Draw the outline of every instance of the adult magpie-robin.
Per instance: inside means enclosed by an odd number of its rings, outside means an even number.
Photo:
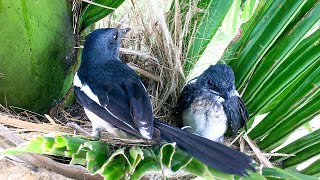
[[[119,50],[121,37],[130,29],[122,29],[106,28],[96,30],[89,34],[86,38],[83,51],[81,64],[74,78],[74,89],[77,100],[85,109],[86,114],[92,123],[94,136],[98,134],[99,128],[103,128],[110,132],[114,133],[121,136],[125,134],[133,135],[142,138],[158,141],[162,139],[171,142],[176,142],[178,147],[215,169],[228,173],[242,175],[247,175],[247,170],[255,170],[252,163],[252,158],[238,151],[232,149],[220,144],[193,134],[179,128],[174,127],[154,119],[151,102],[147,92],[144,86],[137,75],[133,70],[120,60],[119,55]]]
[[[224,64],[215,64],[217,65],[212,65],[199,76],[189,81],[183,88],[176,107],[175,109],[177,117],[182,119],[187,131],[212,140],[216,142],[223,143],[225,133],[229,126],[235,135],[239,129],[244,126],[246,127],[246,121],[248,120],[249,116],[244,103],[236,90],[234,73],[230,67]]]

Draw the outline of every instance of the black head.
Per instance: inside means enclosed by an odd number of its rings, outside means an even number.
[[[119,51],[121,39],[126,33],[130,31],[130,28],[121,29],[111,28],[102,28],[104,29],[99,29],[95,30],[92,32],[86,37],[83,52],[83,56],[85,56],[87,60],[88,59],[102,60],[106,60],[110,58],[114,58],[119,59]]]
[[[214,91],[221,95],[224,99],[229,99],[231,95],[235,90],[235,79],[234,74],[232,70],[228,65],[222,64],[217,64],[215,65],[211,65],[208,69],[204,71],[204,73],[200,75],[197,81],[197,82],[201,84],[198,85],[204,86],[204,87]]]

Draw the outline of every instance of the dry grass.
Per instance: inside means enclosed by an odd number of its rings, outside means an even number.
[[[87,132],[91,133],[91,123],[87,118],[82,108],[78,104],[74,104],[76,105],[71,106],[66,109],[62,110],[54,117],[48,115],[40,116],[36,114],[29,111],[24,111],[16,113],[12,107],[7,108],[0,105],[0,123],[6,126],[9,130],[23,141],[30,140],[30,139],[40,135],[44,135],[49,133],[53,133],[57,135],[78,135],[88,139],[93,139],[93,137],[89,136],[82,131],[77,129],[69,123],[74,123],[78,124],[80,128]],[[107,133],[103,133],[100,140],[111,144],[116,147],[121,146],[130,146],[134,145],[143,146],[150,146],[155,142],[150,142],[143,139],[129,138],[121,138]],[[2,135],[0,131],[0,136]]]
[[[134,70],[139,73],[151,97],[155,115],[162,120],[175,125],[181,123],[171,118],[172,110],[176,103],[182,86],[185,82],[185,78],[183,70],[184,58],[184,51],[187,45],[183,44],[182,41],[186,36],[188,32],[187,26],[181,23],[179,11],[177,9],[173,16],[173,30],[171,31],[168,26],[167,19],[168,13],[165,12],[165,9],[169,9],[171,2],[167,0],[159,4],[155,1],[141,0],[143,1],[135,1],[134,4],[129,5],[123,9],[124,13],[120,21],[123,27],[131,27],[132,29],[130,33],[124,39],[121,51],[123,60],[127,62]],[[112,27],[119,26],[119,23],[114,21],[110,21],[110,18],[106,18],[97,25],[98,28],[110,23]],[[187,23],[191,20],[188,19],[183,21]]]

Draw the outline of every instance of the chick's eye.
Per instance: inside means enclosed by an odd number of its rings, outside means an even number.
[[[207,82],[209,86],[212,86],[213,85],[212,80],[208,80],[208,82]]]

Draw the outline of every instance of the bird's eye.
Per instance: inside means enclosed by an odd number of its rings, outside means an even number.
[[[114,34],[113,36],[114,40],[117,40],[117,34]]]
[[[207,82],[209,86],[212,86],[213,85],[212,80],[208,80],[208,82]]]

